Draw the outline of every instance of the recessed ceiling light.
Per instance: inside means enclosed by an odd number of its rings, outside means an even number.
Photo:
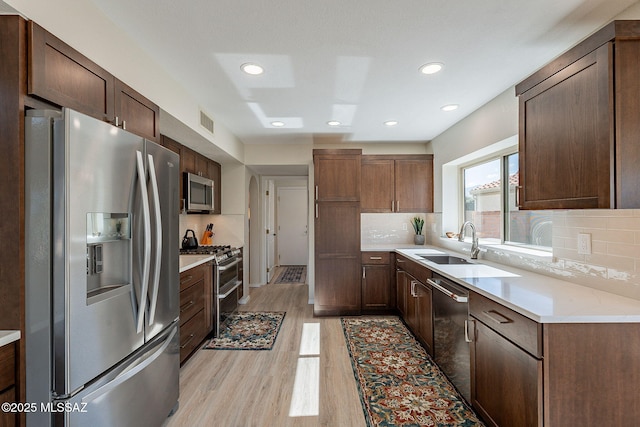
[[[441,110],[447,112],[457,110],[459,106],[456,104],[448,104],[450,105],[445,105],[441,107]]]
[[[253,75],[258,75],[263,74],[264,70],[260,65],[253,63],[246,63],[241,65],[241,70],[248,74]]]
[[[444,64],[440,63],[434,62],[432,63],[428,63],[424,65],[422,65],[419,69],[421,73],[429,75],[434,74],[442,70]]]
[[[394,120],[389,120],[384,122],[384,125],[389,127],[396,126],[398,123],[398,121]]]
[[[285,123],[281,121],[275,121],[271,122],[271,125],[275,127],[281,127],[285,126]]]
[[[332,126],[337,126],[341,125],[341,122],[334,120],[330,121],[329,122],[328,120],[327,125]]]

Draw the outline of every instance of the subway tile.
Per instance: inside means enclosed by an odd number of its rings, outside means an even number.
[[[636,258],[640,258],[640,245],[617,243],[611,242],[607,244],[607,252],[609,255],[625,257]]]
[[[613,230],[615,229],[620,230],[640,230],[640,218],[636,217],[617,217],[613,218],[608,218],[608,224],[607,228]]]
[[[587,229],[585,230],[594,229],[604,229],[608,228],[609,222],[612,218],[602,217],[578,217],[568,218],[567,223],[568,227]]]

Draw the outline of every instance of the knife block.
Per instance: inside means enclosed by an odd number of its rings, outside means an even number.
[[[213,232],[209,231],[205,231],[200,242],[201,245],[212,245],[212,240]]]

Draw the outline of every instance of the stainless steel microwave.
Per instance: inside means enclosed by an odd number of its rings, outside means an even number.
[[[212,213],[214,210],[214,181],[210,179],[197,175],[189,173],[184,173],[184,187],[185,207],[187,212],[200,213]]]

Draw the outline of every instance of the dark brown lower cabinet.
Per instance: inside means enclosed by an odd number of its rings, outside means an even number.
[[[542,425],[541,411],[542,407],[541,393],[542,389],[542,360],[537,359],[521,349],[511,342],[480,322],[475,322],[475,340],[472,347],[473,359],[474,380],[473,406],[486,421],[489,425],[533,427]]]
[[[17,377],[16,372],[16,348],[17,344],[14,342],[0,347],[0,403],[10,402],[11,403],[17,401],[16,388]],[[18,425],[19,412],[14,412],[2,410],[0,413],[0,426],[5,427],[12,427]]]
[[[432,291],[430,286],[421,282],[411,275],[404,271],[398,268],[396,271],[396,277],[397,307],[404,321],[416,337],[422,344],[429,354],[433,356],[433,323],[432,300]],[[429,270],[424,268],[424,275],[430,274]]]
[[[314,301],[314,314],[319,316],[326,315],[355,315],[360,314],[361,306],[360,275],[360,258],[356,256],[345,256],[329,257],[325,258],[316,256],[315,269],[316,283]]]
[[[212,330],[212,294],[213,290],[212,283],[213,266],[209,262],[185,271],[180,274],[180,356],[181,364],[185,362]]]
[[[393,276],[390,261],[392,255],[388,252],[362,252],[362,297],[361,305],[363,313],[386,313],[392,311],[395,307],[395,296],[393,282]]]

